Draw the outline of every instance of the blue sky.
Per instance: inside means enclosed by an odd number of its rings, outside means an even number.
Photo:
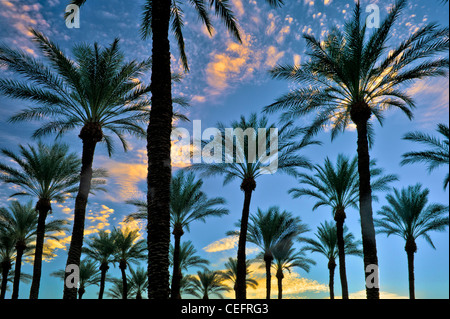
[[[192,106],[185,112],[191,120],[201,120],[203,129],[214,126],[218,121],[228,123],[252,112],[258,112],[292,87],[289,83],[271,80],[266,71],[278,63],[297,63],[305,60],[305,43],[301,37],[302,33],[310,33],[319,37],[336,25],[342,25],[351,15],[354,1],[330,0],[289,0],[283,8],[272,10],[260,0],[233,0],[232,4],[241,27],[243,43],[239,45],[228,35],[219,21],[215,20],[216,32],[210,37],[190,9],[186,9],[184,36],[191,71],[182,82],[174,87],[174,94],[189,97]],[[81,42],[108,44],[116,37],[121,38],[121,47],[128,59],[146,59],[151,53],[151,44],[139,38],[139,25],[142,1],[90,0],[81,10],[80,29],[67,29],[63,17],[67,0],[28,1],[24,0],[1,0],[0,5],[0,41],[39,57],[38,52],[31,42],[28,27],[37,28],[57,43],[68,55],[72,45]],[[421,147],[402,140],[404,134],[414,129],[433,134],[438,123],[448,123],[449,109],[448,78],[419,81],[405,88],[416,99],[415,119],[411,122],[399,110],[388,111],[383,128],[376,124],[376,139],[371,155],[386,172],[397,174],[401,180],[392,185],[398,188],[421,183],[430,190],[429,201],[448,205],[448,191],[443,191],[442,182],[448,168],[442,168],[429,174],[423,165],[400,166],[401,154]],[[108,158],[105,146],[100,146],[97,151],[94,166],[107,168],[111,176],[108,181],[108,193],[99,193],[89,199],[86,229],[87,237],[99,230],[122,225],[123,217],[133,211],[133,207],[123,204],[126,199],[145,196],[146,163],[145,142],[130,138],[131,149],[127,154],[118,149],[112,158]],[[183,240],[191,240],[201,256],[210,260],[213,268],[222,270],[224,261],[236,255],[236,242],[226,238],[225,232],[232,229],[242,210],[243,196],[237,181],[223,187],[221,178],[204,179],[204,189],[210,197],[225,196],[230,214],[225,217],[191,225],[191,231],[183,236]],[[449,236],[448,231],[431,234],[436,251],[420,238],[416,257],[416,297],[421,298],[449,298]],[[292,177],[277,174],[259,178],[252,202],[251,211],[276,205],[297,215],[314,231],[321,222],[332,219],[331,212],[325,207],[312,212],[314,201],[307,198],[293,200],[286,191],[298,185]],[[403,239],[377,234],[377,241],[382,297],[408,297],[407,263]],[[448,6],[436,0],[411,1],[399,19],[390,41],[395,45],[418,27],[430,22],[448,25]],[[317,263],[309,273],[296,269],[286,283],[285,297],[327,298],[328,271],[326,258],[318,255],[310,255]],[[0,96],[0,147],[16,150],[18,144],[34,143],[29,137],[40,123],[9,124],[5,121],[12,115],[29,104]],[[353,157],[356,152],[356,133],[349,130],[332,142],[326,131],[316,137],[323,142],[323,146],[312,146],[303,153],[315,163],[322,163],[325,157],[335,158],[340,152]],[[62,281],[48,275],[53,271],[62,269],[66,262],[69,234],[61,234],[61,244],[53,243],[55,257],[43,265],[40,298],[60,298],[62,294]],[[350,256],[346,260],[350,297],[364,297],[364,276],[362,259]],[[72,218],[73,202],[53,204],[54,212],[51,218]],[[351,209],[347,214],[346,224],[356,237],[360,238],[359,213]],[[63,138],[73,151],[81,152],[81,142],[74,131]],[[363,8],[372,3],[378,4],[382,17],[393,1],[362,1]],[[0,202],[6,205],[12,190],[9,186],[0,185]],[[174,71],[181,71],[177,49],[172,47],[172,65]],[[85,298],[97,298],[98,287],[89,287]],[[28,298],[29,285],[21,284],[19,297]],[[374,213],[385,203],[384,194],[380,194],[380,203],[374,203]],[[335,294],[340,295],[339,275],[336,270]],[[262,288],[249,293],[252,297],[265,296]],[[111,267],[110,275],[120,277],[118,267]],[[27,262],[23,268],[25,272],[32,274],[32,266]],[[262,270],[255,268],[254,273],[262,280]],[[0,76],[10,76],[8,70],[1,69]],[[192,130],[191,123],[182,123],[183,127]],[[300,119],[297,124],[306,125],[306,119]],[[140,231],[145,238],[145,227]]]

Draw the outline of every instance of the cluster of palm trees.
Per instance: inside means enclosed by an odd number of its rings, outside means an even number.
[[[366,29],[359,0],[355,6],[352,18],[340,29],[334,27],[323,40],[305,33],[308,60],[300,65],[279,65],[270,71],[272,78],[291,81],[298,86],[263,109],[266,114],[280,113],[280,123],[270,124],[266,115],[253,114],[226,125],[218,122],[219,132],[226,128],[278,128],[278,171],[297,178],[301,187],[289,190],[293,197],[311,196],[318,200],[315,207],[329,206],[335,223],[325,222],[317,229],[316,239],[305,238],[306,225],[290,213],[274,207],[251,214],[250,206],[257,179],[266,167],[262,161],[249,158],[248,142],[232,141],[232,158],[219,163],[197,163],[173,176],[170,163],[171,135],[174,117],[186,118],[173,111],[173,103],[186,104],[183,100],[172,97],[171,83],[181,78],[171,73],[169,27],[175,34],[185,71],[189,70],[182,31],[183,13],[181,1],[147,0],[144,8],[141,31],[143,38],[152,37],[152,58],[142,61],[126,61],[116,38],[108,47],[85,44],[73,46],[73,60],[41,32],[31,29],[33,39],[44,59],[39,60],[22,51],[0,44],[0,64],[20,78],[0,78],[0,94],[11,98],[33,102],[32,106],[9,118],[12,123],[34,120],[46,122],[32,134],[35,139],[49,134],[59,138],[77,128],[82,144],[81,157],[69,152],[68,146],[61,144],[20,146],[20,155],[6,149],[1,152],[15,162],[13,166],[0,162],[1,180],[21,190],[11,196],[28,195],[37,200],[35,205],[14,203],[2,212],[0,249],[3,298],[5,293],[10,269],[15,259],[14,298],[18,295],[22,255],[32,253],[34,261],[30,298],[38,298],[45,238],[65,226],[63,221],[45,221],[54,204],[75,196],[71,239],[66,264],[80,266],[89,274],[94,259],[100,266],[100,297],[103,293],[109,262],[117,262],[123,276],[111,294],[125,297],[133,291],[142,297],[143,286],[151,299],[180,298],[184,290],[204,298],[228,290],[222,283],[226,275],[205,269],[194,278],[183,275],[181,238],[191,222],[229,213],[222,198],[208,198],[193,172],[200,172],[202,177],[222,175],[226,184],[238,178],[244,196],[243,208],[237,231],[229,233],[239,237],[237,259],[229,264],[235,273],[232,280],[237,299],[245,299],[248,286],[255,285],[249,278],[246,241],[255,243],[262,251],[260,258],[265,263],[267,298],[271,290],[271,267],[275,266],[281,297],[283,270],[298,267],[308,270],[313,261],[305,256],[305,251],[319,252],[327,256],[330,273],[330,297],[334,296],[334,270],[338,259],[343,298],[348,298],[345,254],[362,255],[365,268],[378,265],[376,230],[405,238],[409,269],[410,295],[414,299],[414,254],[417,249],[415,239],[422,236],[433,245],[428,233],[433,230],[444,230],[448,225],[448,207],[437,204],[427,205],[428,190],[418,184],[389,194],[380,213],[381,219],[374,219],[372,205],[376,191],[390,191],[389,184],[398,178],[393,175],[385,175],[370,156],[370,147],[374,142],[373,119],[383,122],[385,112],[392,108],[399,108],[412,120],[415,102],[405,91],[404,85],[420,79],[448,75],[449,59],[441,55],[449,50],[448,29],[432,23],[420,27],[394,48],[387,43],[395,23],[407,4],[407,0],[397,0],[377,30]],[[115,149],[112,137],[107,132],[119,138],[124,150],[128,150],[127,135],[146,138],[148,155],[147,199],[131,201],[139,210],[128,218],[146,219],[148,242],[136,241],[134,232],[114,230],[110,233],[100,233],[83,248],[86,211],[89,195],[96,190],[103,190],[107,172],[92,168],[98,143],[105,143],[110,157]],[[303,155],[306,148],[321,143],[312,139],[321,131],[329,127],[332,139],[352,125],[357,127],[357,156],[352,159],[340,154],[335,164],[328,157],[322,166],[313,164]],[[448,125],[438,124],[443,140],[417,132],[406,135],[405,139],[432,145],[433,149],[404,155],[403,164],[427,161],[430,171],[442,164],[449,165]],[[209,11],[215,12],[224,22],[229,32],[240,42],[240,29],[226,0],[189,1],[211,34],[213,30]],[[345,227],[346,210],[351,207],[359,209],[363,247]],[[126,273],[128,263],[147,257],[147,283],[128,280]],[[96,242],[109,241],[114,247],[108,257],[96,250]],[[63,298],[74,299],[82,293],[80,289],[64,286]],[[379,299],[379,286],[366,287],[367,298]],[[306,119],[309,114],[314,115],[307,127],[297,128],[294,123],[299,119]],[[271,136],[254,136],[254,143],[271,145]],[[139,78],[151,69],[151,84],[142,83]],[[145,278],[145,270],[130,270],[131,276]],[[273,8],[283,5],[282,0],[266,0]],[[293,244],[300,241],[307,244],[296,251]],[[174,247],[170,248],[171,232],[174,236]],[[91,260],[80,261],[84,252]],[[86,0],[71,2],[81,6]],[[85,279],[83,288],[92,281]],[[448,186],[448,174],[443,185]],[[300,174],[299,169],[310,170]],[[237,161],[238,155],[246,160]],[[172,262],[172,277],[169,271]]]

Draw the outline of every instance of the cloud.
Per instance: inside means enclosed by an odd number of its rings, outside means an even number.
[[[266,59],[265,64],[271,68],[275,67],[278,62],[284,55],[285,54],[284,51],[278,51],[278,49],[277,48],[273,46],[269,46],[266,53],[267,58]]]
[[[240,0],[232,0],[232,2],[235,8],[234,12],[236,13],[238,17],[242,17],[245,13],[244,7],[242,1]]]
[[[233,249],[237,246],[239,238],[238,236],[229,236],[231,237],[226,237],[222,239],[218,240],[203,248],[206,252],[212,253],[215,252],[219,252]]]

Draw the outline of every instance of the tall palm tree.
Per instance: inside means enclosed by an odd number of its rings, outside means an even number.
[[[231,256],[225,264],[225,271],[222,272],[222,276],[223,276],[225,280],[230,280],[233,284],[233,290],[236,290],[237,268],[237,259],[235,258],[231,258]],[[248,276],[252,273],[249,269],[250,265],[250,261],[248,259],[246,262],[246,288],[250,287],[251,288],[256,289],[258,285],[258,282],[254,279]]]
[[[283,293],[283,288],[282,283],[284,276],[283,272],[286,270],[290,273],[292,268],[297,267],[309,272],[310,266],[316,264],[314,260],[307,258],[305,252],[306,250],[304,246],[300,249],[295,249],[293,246],[293,240],[289,241],[285,241],[281,242],[274,246],[272,250],[274,261],[274,267],[276,272],[276,276],[278,285],[278,299],[282,299]]]
[[[429,235],[430,231],[444,231],[449,225],[448,206],[437,204],[431,204],[427,205],[428,201],[429,189],[422,189],[421,183],[414,186],[410,186],[401,190],[394,189],[393,193],[386,196],[388,204],[383,206],[378,213],[381,218],[375,220],[375,224],[379,233],[384,233],[388,236],[395,235],[402,237],[406,242],[405,246],[408,262],[409,286],[409,294],[411,299],[415,299],[414,255],[417,251],[417,246],[416,242],[418,238],[423,237],[435,250],[435,247]]]
[[[22,204],[17,201],[13,201],[8,208],[0,207],[0,231],[8,233],[13,238],[15,242],[16,257],[15,258],[15,272],[13,286],[12,299],[18,299],[21,270],[22,260],[23,255],[26,250],[31,248],[30,245],[35,239],[38,220],[38,215],[31,200],[27,204]]]
[[[96,260],[86,258],[81,260],[80,264],[79,275],[79,280],[78,299],[82,299],[87,287],[91,285],[98,285],[100,281],[100,271]],[[51,273],[50,275],[64,280],[65,276],[65,270],[60,270]]]
[[[145,259],[147,249],[145,240],[140,240],[138,239],[140,235],[138,232],[140,230],[118,229],[114,228],[111,235],[114,240],[114,245],[115,249],[114,254],[114,258],[115,262],[118,262],[120,271],[122,275],[123,295],[122,293],[123,299],[127,299],[128,293],[126,270],[127,266],[131,263],[138,264],[140,260]]]
[[[331,135],[332,139],[340,132],[345,130],[351,122],[356,125],[357,137],[358,169],[360,180],[360,214],[364,255],[364,268],[370,265],[378,266],[378,262],[373,218],[370,173],[369,137],[373,135],[372,115],[381,123],[386,109],[399,108],[411,119],[413,115],[414,101],[403,89],[403,85],[418,79],[448,74],[449,58],[438,56],[449,51],[448,28],[441,28],[436,24],[428,24],[419,28],[396,47],[392,48],[388,43],[395,23],[407,4],[407,0],[397,0],[384,20],[370,34],[363,19],[360,1],[357,1],[351,20],[347,22],[342,30],[334,28],[325,39],[320,39],[308,34],[303,35],[308,47],[307,55],[311,58],[301,65],[276,66],[271,72],[273,78],[290,80],[302,86],[281,97],[274,103],[264,109],[269,112],[284,111],[283,119],[290,119],[309,114],[316,115],[306,133],[306,138],[314,135],[325,128],[327,124],[331,124]],[[379,299],[379,283],[373,288],[366,287],[367,299]],[[366,277],[371,273],[365,273]]]
[[[0,163],[0,181],[20,187],[20,191],[10,196],[29,196],[33,197],[37,200],[36,209],[38,213],[38,221],[36,235],[36,245],[34,256],[33,278],[30,291],[30,299],[38,299],[40,284],[44,238],[46,234],[45,224],[48,214],[52,212],[52,202],[64,202],[68,195],[78,192],[78,185],[80,181],[80,175],[81,161],[76,153],[69,153],[69,149],[68,145],[60,144],[46,145],[40,142],[36,146],[29,145],[26,147],[19,145],[20,152],[18,154],[4,148],[0,152],[16,165],[15,166],[5,163]],[[104,171],[100,170],[96,170],[93,174],[93,185],[92,189],[101,189],[100,185],[104,184],[104,180],[97,178],[106,176]]]
[[[359,196],[359,187],[358,160],[356,156],[351,160],[346,156],[339,154],[334,165],[327,156],[323,165],[315,165],[313,174],[300,173],[299,184],[309,186],[309,188],[293,188],[288,191],[295,199],[304,196],[314,197],[317,201],[313,208],[315,210],[322,206],[329,206],[332,210],[333,217],[336,223],[337,240],[339,255],[339,268],[343,299],[348,299],[348,288],[346,272],[345,259],[344,237],[343,232],[347,209],[352,208],[358,208]],[[376,161],[371,160],[371,186],[372,192],[389,190],[388,184],[399,179],[394,175],[382,175],[384,170],[376,167]],[[375,194],[372,199],[376,199]]]
[[[293,176],[298,176],[297,168],[311,168],[313,164],[305,157],[296,153],[309,145],[319,143],[314,141],[304,140],[300,143],[295,143],[293,139],[303,133],[302,129],[293,126],[290,122],[278,128],[273,124],[268,124],[268,118],[264,116],[259,117],[255,112],[248,118],[241,116],[240,121],[235,121],[227,126],[222,123],[216,124],[220,134],[214,138],[213,143],[219,147],[225,149],[222,153],[222,161],[218,163],[198,163],[186,168],[195,171],[201,171],[203,177],[219,175],[224,175],[224,185],[236,179],[241,180],[240,188],[244,193],[244,201],[241,218],[237,257],[238,263],[236,289],[237,299],[246,299],[246,286],[245,282],[246,270],[246,239],[252,194],[256,187],[256,179],[265,174],[272,174],[278,171]],[[255,158],[250,150],[254,144],[256,151],[263,147],[266,151],[270,149],[272,153],[268,157],[269,161],[276,161],[277,169],[267,166],[267,159],[262,156]],[[244,131],[253,130],[254,134],[250,134],[247,139],[234,138],[227,133],[227,128],[240,129]],[[278,145],[276,155],[272,154],[273,145]],[[271,134],[276,131],[279,134]]]
[[[189,293],[194,296],[198,298],[202,298],[204,300],[208,300],[211,295],[221,298],[223,298],[222,293],[231,290],[223,283],[224,279],[219,271],[204,270],[197,272],[197,276],[190,276],[191,284],[191,289],[189,289]]]
[[[0,80],[0,92],[6,96],[39,103],[39,105],[24,110],[10,118],[11,122],[48,119],[48,122],[34,132],[34,137],[57,133],[57,138],[74,129],[80,129],[79,136],[82,142],[82,164],[78,192],[75,202],[73,230],[68,255],[67,264],[79,265],[83,241],[86,207],[91,186],[93,161],[97,143],[105,142],[110,156],[114,149],[112,136],[106,134],[107,130],[118,137],[124,149],[129,148],[124,134],[128,133],[145,138],[145,130],[139,125],[147,119],[149,100],[145,97],[150,91],[150,85],[146,85],[136,79],[149,69],[151,65],[150,60],[125,62],[125,58],[119,47],[119,39],[115,39],[107,48],[101,48],[97,43],[93,45],[83,44],[75,45],[73,49],[74,61],[65,55],[59,47],[38,31],[30,30],[33,35],[33,40],[48,63],[46,64],[19,50],[13,50],[5,46],[0,46],[0,65],[6,65],[10,71],[25,77],[26,81]],[[64,286],[64,298],[76,299],[76,288],[68,288]]]
[[[88,238],[86,244],[83,248],[83,252],[86,256],[100,264],[99,268],[100,274],[100,288],[99,292],[98,299],[103,299],[105,284],[107,279],[106,275],[109,268],[109,264],[114,262],[114,253],[116,249],[114,238],[111,233],[102,230],[94,237]]]
[[[277,245],[281,245],[288,241],[292,241],[305,232],[309,231],[308,227],[304,224],[302,224],[299,217],[293,217],[291,212],[281,211],[279,207],[274,206],[265,211],[258,208],[257,213],[250,216],[250,220],[248,228],[247,241],[253,243],[262,249],[262,258],[265,264],[266,272],[266,299],[270,299],[271,289],[271,269],[274,258],[273,251]]]
[[[8,276],[10,271],[12,267],[12,262],[14,257],[15,245],[15,241],[13,237],[6,231],[0,231],[0,267],[2,274],[2,280],[0,290],[0,300],[5,299],[8,281]]]
[[[401,165],[423,162],[428,164],[428,171],[430,172],[442,165],[449,165],[449,141],[450,133],[449,126],[444,124],[438,124],[437,132],[442,135],[443,139],[441,140],[435,137],[418,131],[407,133],[402,139],[431,146],[431,149],[417,152],[409,152],[402,155],[403,159]],[[448,172],[444,180],[444,189],[446,189],[450,181],[449,173]]]
[[[206,218],[215,216],[220,217],[228,214],[229,210],[220,206],[226,203],[223,197],[209,198],[201,189],[203,185],[203,180],[196,180],[194,173],[186,173],[180,169],[172,179],[171,186],[171,225],[173,230],[174,240],[173,269],[171,295],[172,299],[180,299],[180,289],[179,289],[181,277],[180,256],[181,238],[185,230],[189,231],[189,227],[192,222],[197,221],[206,222]]]
[[[338,258],[337,231],[333,222],[326,221],[318,226],[316,233],[315,232],[316,239],[307,239],[303,240],[307,243],[305,250],[322,254],[328,259],[329,278],[329,283],[330,299],[334,299],[334,273],[336,265],[336,258]],[[344,232],[345,254],[348,255],[363,256],[363,252],[360,248],[361,241],[356,241],[352,233],[348,233],[348,228],[344,224]]]

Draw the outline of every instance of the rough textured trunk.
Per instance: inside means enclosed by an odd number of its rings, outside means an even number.
[[[171,0],[154,0],[152,4],[152,20],[151,24],[153,41],[152,56],[152,105],[147,135],[148,175],[147,181],[148,191],[147,197],[148,201],[148,235],[147,239],[149,252],[148,257],[148,299],[168,299],[170,291],[169,282],[169,256],[170,234],[170,194],[171,172],[171,143],[170,139],[171,133],[173,112],[172,107],[171,84],[170,51],[170,45],[168,37],[171,5]]]
[[[414,239],[408,239],[405,246],[405,250],[407,254],[408,266],[409,291],[410,299],[415,299],[415,286],[414,265],[414,255],[417,251],[417,247]]]
[[[336,222],[337,242],[338,247],[339,267],[340,278],[342,291],[342,299],[348,299],[349,297],[348,290],[348,286],[346,272],[345,254],[344,229],[344,223],[346,216],[344,209],[338,209],[335,213],[334,218]]]
[[[6,290],[7,286],[7,279],[9,271],[11,268],[11,261],[3,261],[1,266],[2,270],[2,280],[0,294],[0,299],[5,299]]]
[[[18,299],[21,270],[22,259],[24,251],[26,248],[26,246],[24,242],[18,242],[16,245],[16,254],[15,267],[15,271],[13,285],[13,290],[11,299]]]
[[[282,283],[284,276],[284,275],[281,269],[278,269],[276,274],[278,286],[278,299],[282,299],[283,288]]]
[[[106,263],[102,263],[100,267],[101,274],[100,285],[99,295],[98,299],[103,299],[104,290],[105,288],[106,274],[109,268],[108,264]]]
[[[38,221],[36,233],[36,245],[34,257],[33,274],[31,286],[30,291],[30,299],[38,299],[40,284],[41,275],[42,269],[42,261],[43,249],[45,237],[45,225],[47,216],[49,211],[51,211],[51,205],[49,199],[40,199],[36,205],[36,210],[38,213]]]
[[[366,103],[362,102],[354,105],[351,110],[351,115],[352,121],[357,125],[357,141],[358,169],[360,182],[359,187],[359,196],[360,212],[362,239],[364,259],[364,269],[367,283],[368,276],[372,276],[375,281],[372,288],[366,285],[366,293],[367,299],[379,299],[378,264],[375,231],[373,220],[372,199],[370,165],[370,160],[367,125],[371,115],[371,111],[369,107]],[[366,272],[369,266],[373,269],[375,273]]]
[[[80,176],[80,183],[78,192],[75,201],[73,228],[66,266],[69,265],[75,265],[79,267],[84,236],[85,216],[88,197],[90,190],[93,170],[92,168],[96,144],[101,141],[103,137],[102,131],[100,125],[95,123],[87,123],[82,129],[79,136],[83,142],[82,157],[82,166]],[[64,283],[64,288],[63,299],[76,299],[77,295],[77,288],[68,288]]]
[[[126,272],[127,265],[126,262],[123,260],[122,259],[119,263],[119,267],[121,271],[122,279],[122,299],[126,300],[128,296],[128,290]]]
[[[176,225],[173,232],[174,238],[173,266],[172,282],[171,289],[171,299],[181,299],[180,287],[182,276],[180,265],[180,256],[181,236],[185,233],[180,225]]]
[[[264,258],[265,265],[266,271],[266,299],[270,299],[271,297],[271,267],[273,259],[273,257],[270,251],[265,253]]]
[[[334,299],[334,275],[336,264],[334,258],[330,259],[328,264],[329,274],[329,287],[330,299]]]
[[[241,220],[241,225],[238,244],[237,260],[236,283],[236,299],[241,300],[246,299],[246,276],[247,272],[246,257],[246,240],[247,234],[250,205],[252,193],[256,187],[256,182],[252,179],[247,179],[242,182],[241,186],[241,190],[243,190],[245,195],[243,208]]]

